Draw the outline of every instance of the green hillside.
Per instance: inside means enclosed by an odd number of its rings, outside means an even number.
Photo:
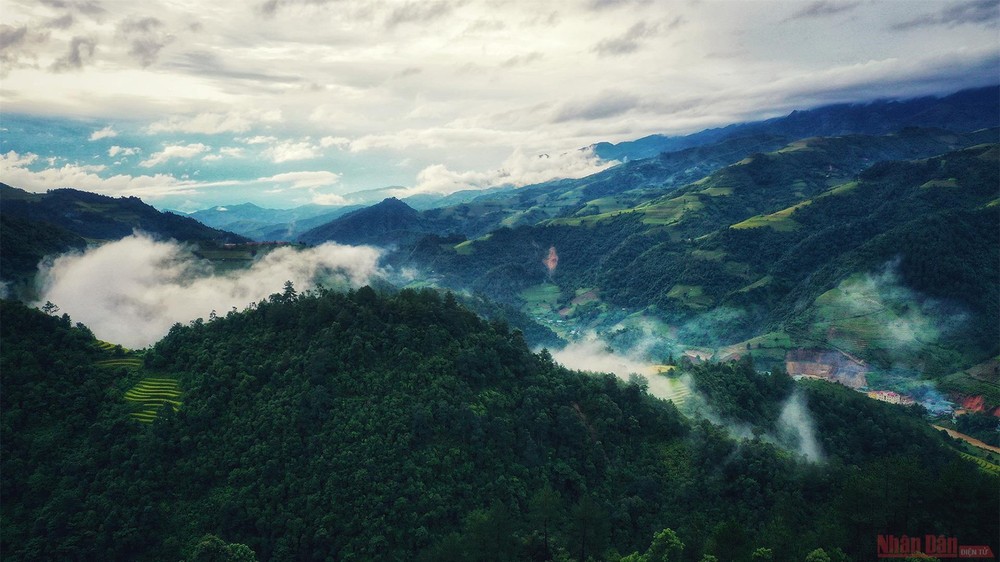
[[[626,210],[550,220],[540,225],[497,230],[483,237],[453,245],[419,245],[401,261],[435,271],[441,283],[470,290],[522,307],[525,312],[564,335],[579,328],[595,329],[629,349],[651,318],[664,324],[651,351],[654,357],[699,348],[712,349],[705,356],[738,356],[749,351],[767,366],[784,365],[786,352],[795,349],[835,349],[859,358],[876,370],[906,372],[918,378],[940,378],[995,356],[1000,352],[1000,283],[999,208],[992,203],[1000,196],[998,145],[984,144],[916,160],[878,160],[887,155],[921,152],[996,136],[996,130],[962,136],[913,130],[890,136],[807,139],[772,153],[755,155],[672,193]],[[976,381],[953,379],[950,387],[990,396],[989,408],[997,406],[996,392]],[[759,338],[771,332],[790,336],[782,346],[760,346]],[[550,274],[543,263],[550,247],[559,253],[558,267]],[[583,291],[591,295],[583,306],[574,301]]]
[[[917,413],[869,400],[843,387],[821,383],[798,385],[782,373],[759,375],[750,362],[698,366],[688,372],[701,402],[718,411],[718,420],[755,429],[734,439],[722,426],[683,417],[672,404],[649,397],[641,380],[571,372],[556,366],[547,353],[530,354],[520,334],[499,323],[485,323],[448,296],[428,291],[379,295],[367,287],[356,291],[289,298],[277,296],[247,311],[208,322],[178,326],[149,352],[142,367],[162,374],[135,382],[125,368],[111,369],[93,364],[105,356],[87,330],[4,300],[0,362],[4,519],[0,537],[5,560],[84,558],[146,560],[183,559],[209,540],[253,551],[259,560],[619,560],[623,554],[647,551],[653,536],[671,528],[689,558],[745,559],[762,547],[799,561],[818,547],[841,560],[873,558],[877,532],[916,533],[929,529],[995,548],[996,477],[957,453]],[[159,415],[150,424],[132,423],[126,396],[174,381],[185,388],[183,407]],[[822,461],[810,463],[780,413],[794,394],[811,411]],[[957,498],[978,498],[955,509],[941,509]]]
[[[224,244],[249,241],[242,236],[208,227],[192,219],[169,213],[162,213],[135,197],[115,198],[72,189],[57,189],[42,193],[32,193],[0,183],[0,279],[11,284],[14,293],[28,300],[34,297],[34,275],[42,258],[74,250],[83,250],[87,245],[122,239],[138,231],[160,238],[196,244],[204,248],[221,248]]]

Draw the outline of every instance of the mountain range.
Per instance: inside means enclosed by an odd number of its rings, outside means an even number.
[[[796,110],[788,115],[759,122],[735,124],[720,128],[706,130],[686,136],[653,135],[632,141],[617,143],[599,142],[592,147],[600,157],[609,160],[633,160],[653,157],[661,153],[714,143],[720,140],[765,134],[794,139],[816,136],[840,136],[850,134],[888,134],[907,127],[921,127],[938,128],[955,131],[968,131],[1000,124],[1000,106],[997,102],[997,87],[984,87],[966,90],[942,97],[930,96],[906,100],[879,100],[867,103],[836,104],[809,110]]]
[[[55,189],[43,194],[30,192],[0,183],[0,278],[12,291],[31,291],[32,279],[42,258],[74,250],[83,250],[87,245],[120,239],[138,231],[161,238],[196,244],[208,248],[226,244],[248,242],[248,238],[230,232],[209,227],[192,218],[161,212],[136,197],[115,198],[73,189]]]
[[[647,340],[649,321],[663,324],[657,331],[672,334],[652,346],[660,356],[727,357],[751,354],[763,365],[785,365],[793,349],[833,349],[857,360],[875,381],[888,372],[935,377],[957,395],[986,396],[991,408],[1000,405],[1000,387],[996,375],[973,377],[961,373],[991,371],[1000,352],[997,233],[1000,223],[996,117],[987,110],[975,119],[989,95],[998,100],[996,88],[910,102],[837,107],[814,114],[803,112],[769,123],[770,131],[790,132],[818,121],[820,130],[884,129],[895,123],[933,122],[935,116],[952,116],[967,131],[908,126],[888,134],[788,137],[757,132],[635,160],[579,180],[565,180],[485,195],[461,205],[418,211],[397,200],[387,200],[313,230],[302,242],[333,241],[394,247],[386,261],[397,267],[416,269],[435,282],[516,306],[565,338],[584,330],[596,331],[626,351]],[[836,115],[850,116],[837,128],[831,122]]]
[[[307,230],[327,223],[363,206],[348,206],[338,207],[318,205],[307,205],[289,209],[266,209],[250,203],[234,205],[218,206],[186,214],[175,212],[175,214],[191,218],[211,227],[239,233],[248,238],[260,241],[294,240]]]
[[[447,195],[419,194],[401,199],[416,210],[452,209],[438,212],[434,220],[438,232],[453,229],[450,215],[457,213],[464,224],[461,231],[469,236],[479,236],[496,227],[535,223],[559,214],[568,207],[595,202],[600,207],[602,192],[614,192],[619,199],[629,196],[625,203],[634,204],[672,187],[685,185],[756,152],[767,152],[778,149],[794,141],[813,136],[840,136],[856,134],[882,136],[911,127],[961,132],[994,127],[1000,122],[1000,93],[996,86],[961,91],[948,96],[851,104],[842,104],[792,112],[788,115],[759,122],[743,123],[682,136],[657,135],[615,144],[604,142],[589,147],[602,159],[624,164],[579,180],[555,180],[516,189],[501,185],[486,191],[466,190]],[[327,215],[328,221],[360,207],[360,203],[337,208],[310,205],[291,210],[268,210],[242,205],[227,205],[229,216],[222,216],[217,207],[196,212],[192,216],[215,228],[225,228],[257,240],[295,240],[308,230],[323,225],[318,216]],[[402,188],[388,187],[345,195],[348,200],[371,203],[394,197]]]
[[[759,123],[736,125],[671,140],[673,149],[645,158],[636,158],[653,144],[651,138],[618,148],[629,153],[626,162],[585,178],[556,180],[522,188],[458,193],[446,206],[418,209],[392,196],[370,207],[332,209],[316,205],[276,212],[248,204],[211,208],[185,218],[163,215],[133,199],[114,200],[65,189],[35,196],[6,186],[2,216],[7,231],[43,220],[27,203],[55,205],[41,214],[63,217],[55,229],[35,227],[31,236],[6,236],[5,261],[4,271],[29,276],[41,255],[85,245],[98,232],[107,237],[121,236],[138,226],[178,240],[207,244],[244,240],[215,230],[190,230],[192,218],[277,240],[297,232],[296,241],[311,245],[329,241],[386,247],[383,262],[397,271],[417,272],[418,281],[468,292],[519,310],[541,327],[527,331],[572,339],[594,331],[624,353],[640,347],[653,356],[728,357],[750,354],[764,367],[787,365],[792,350],[833,349],[856,359],[878,380],[879,373],[915,373],[945,381],[948,388],[965,396],[985,396],[991,408],[1000,404],[996,378],[968,374],[989,372],[998,355],[997,259],[998,201],[996,105],[1000,105],[1000,88],[992,87],[936,98],[825,107]],[[119,220],[140,207],[147,219]],[[853,320],[857,309],[872,321]],[[866,299],[877,304],[867,308],[857,303]]]
[[[356,208],[308,207],[277,211],[246,204],[206,209],[188,217],[159,211],[135,198],[112,198],[66,188],[34,194],[0,183],[0,342],[0,495],[5,503],[0,545],[5,560],[338,560],[650,562],[654,560],[877,560],[879,536],[943,536],[997,550],[999,450],[973,440],[996,441],[1000,390],[1000,87],[936,98],[824,108],[677,138],[655,137],[593,149],[624,162],[592,176],[438,199],[398,199],[378,189],[379,204]],[[34,303],[34,274],[43,260],[113,242],[137,231],[193,249],[198,279],[172,278],[165,305],[221,287],[251,296],[250,272],[264,268],[268,285],[325,254],[328,269],[381,255],[369,284],[345,278],[337,288],[285,285],[238,308],[172,325],[156,343],[134,352],[104,340],[50,302],[35,309],[10,297]],[[160,286],[154,280],[119,298],[126,306]],[[295,244],[250,242],[248,232],[264,239],[294,238]],[[243,233],[207,227],[193,217]],[[326,241],[381,248],[342,248]]]

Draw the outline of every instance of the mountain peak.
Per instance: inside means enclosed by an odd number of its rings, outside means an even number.
[[[375,206],[383,206],[403,208],[412,208],[401,200],[395,197],[387,197]]]

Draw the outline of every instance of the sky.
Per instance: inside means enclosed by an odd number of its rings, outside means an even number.
[[[559,177],[581,177],[614,164],[599,160],[587,147],[599,141],[619,142],[654,134],[684,134],[715,126],[772,117],[825,104],[934,95],[1000,82],[1000,2],[996,0],[783,1],[641,0],[264,0],[203,2],[192,0],[2,0],[0,31],[0,181],[34,192],[67,186],[114,196],[137,196],[158,208],[188,211],[245,201],[276,209],[308,204],[340,205],[395,196],[535,183]]]

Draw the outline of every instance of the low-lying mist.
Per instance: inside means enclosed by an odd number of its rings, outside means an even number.
[[[809,462],[822,462],[823,456],[822,449],[817,435],[816,424],[807,406],[805,395],[797,387],[780,403],[780,412],[774,429],[756,429],[747,423],[724,419],[710,403],[707,397],[699,391],[690,374],[684,373],[679,376],[666,376],[658,373],[656,365],[647,358],[649,350],[654,348],[648,334],[637,342],[635,346],[622,353],[616,352],[609,343],[593,333],[589,333],[584,337],[550,353],[555,360],[567,368],[584,371],[612,373],[625,380],[634,375],[642,376],[647,382],[649,393],[658,398],[671,400],[687,415],[706,419],[724,428],[734,439],[749,439],[757,437],[797,454]]]
[[[612,373],[627,381],[631,375],[638,375],[646,379],[649,393],[658,398],[677,401],[678,395],[687,395],[690,388],[689,376],[669,377],[658,374],[655,365],[645,357],[648,342],[641,342],[626,353],[615,352],[609,344],[591,332],[583,338],[568,344],[560,350],[551,351],[552,358],[567,368],[584,371]]]
[[[801,390],[795,389],[782,405],[782,410],[777,425],[777,443],[790,449],[805,457],[809,462],[820,462],[823,457],[822,450],[816,432],[816,424],[807,406],[805,396]]]
[[[76,321],[86,324],[98,338],[130,348],[139,348],[151,345],[167,333],[173,324],[208,316],[215,309],[221,316],[233,308],[241,309],[272,294],[281,292],[284,282],[290,280],[300,292],[313,287],[318,283],[344,283],[356,286],[366,283],[378,270],[379,249],[364,246],[354,247],[329,243],[306,249],[283,247],[267,253],[245,270],[220,274],[215,273],[210,263],[195,256],[190,248],[172,241],[166,243],[138,234],[79,253],[66,254],[40,266],[40,304],[50,300]]]

